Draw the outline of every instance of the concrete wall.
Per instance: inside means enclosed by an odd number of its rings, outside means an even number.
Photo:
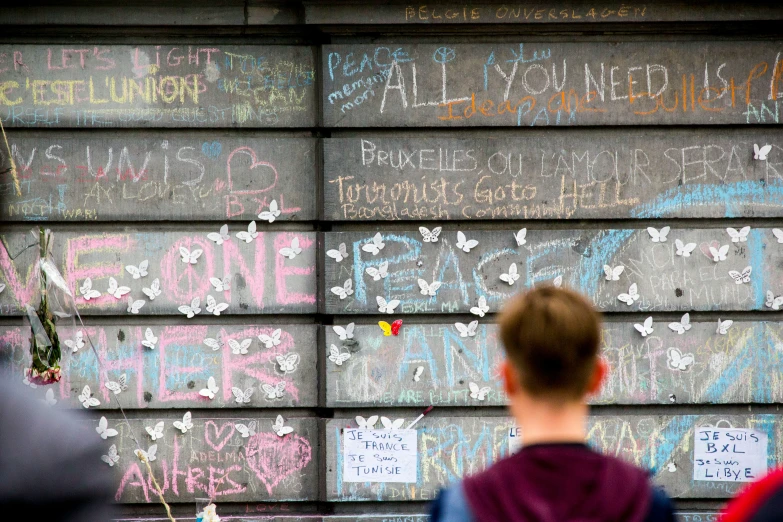
[[[607,384],[595,401],[588,431],[592,445],[647,468],[676,500],[682,521],[715,520],[716,512],[741,483],[693,481],[693,428],[705,425],[752,427],[768,435],[768,465],[783,460],[777,405],[783,399],[780,312],[767,305],[768,295],[781,296],[783,177],[783,136],[779,129],[783,42],[779,10],[760,2],[623,4],[574,2],[456,4],[387,2],[135,1],[120,5],[41,1],[6,9],[0,17],[0,114],[9,142],[0,146],[0,360],[21,381],[31,341],[22,325],[21,310],[38,296],[29,228],[43,224],[55,231],[54,259],[75,294],[86,328],[62,320],[57,329],[67,341],[91,337],[106,369],[102,373],[88,344],[63,357],[63,381],[52,388],[59,407],[82,409],[77,398],[87,384],[101,405],[81,413],[95,426],[102,415],[120,433],[104,445],[116,444],[120,460],[114,470],[122,521],[160,520],[162,510],[134,454],[131,430],[146,448],[153,443],[144,428],[165,423],[153,469],[178,519],[192,519],[194,498],[213,496],[227,520],[420,522],[438,489],[507,455],[511,426],[495,367],[503,355],[493,318],[506,298],[520,289],[557,280],[588,295],[606,316],[602,350],[611,368]],[[430,404],[437,408],[419,424],[417,483],[408,485],[343,483],[341,436],[357,415],[412,419]],[[384,336],[376,321],[403,318],[400,336]],[[355,322],[355,343],[342,342],[332,326]],[[680,336],[667,326],[689,312],[692,329]],[[281,439],[271,429],[278,414],[295,431]],[[183,435],[172,424],[190,411],[195,427]],[[202,311],[189,320],[178,309],[197,297]],[[421,295],[418,279],[443,283],[434,296]],[[642,338],[633,326],[652,315],[655,332]],[[461,337],[455,324],[479,320],[475,336]],[[198,394],[212,376],[220,389],[212,401]],[[147,260],[147,275],[135,280],[125,267]],[[332,345],[352,356],[338,367],[328,357]],[[626,267],[617,281],[606,281],[603,265]],[[377,297],[399,301],[394,314],[381,313]],[[469,384],[490,387],[483,402],[469,396]],[[115,397],[105,385],[124,376],[128,387]],[[630,307],[617,299],[633,285],[640,296]],[[512,287],[500,279],[514,262],[520,277]],[[442,228],[437,242],[427,242],[418,227]],[[17,196],[7,170],[14,159],[22,194]],[[694,357],[685,368],[672,366],[673,351]],[[255,390],[248,403],[236,403],[233,388]],[[203,251],[194,264],[183,262],[180,248]],[[112,277],[129,291],[118,298],[107,293]],[[767,160],[754,159],[753,145],[772,145]],[[466,253],[458,244],[460,231],[479,244]],[[647,228],[670,227],[666,241],[655,241]],[[728,228],[751,227],[745,239],[733,242]],[[295,241],[302,250],[290,260],[279,252]],[[470,313],[483,296],[489,309],[483,318]],[[228,306],[217,315],[206,309],[210,298]],[[694,244],[691,256],[678,255],[677,241]],[[709,248],[727,246],[726,259],[716,262]],[[274,203],[280,211],[272,223],[260,216]],[[735,321],[725,334],[717,333],[718,319]],[[730,274],[749,267],[752,274],[744,283]],[[101,295],[86,300],[86,278]],[[148,328],[157,340],[153,348],[142,345]],[[293,357],[293,368],[283,369],[277,357]],[[377,233],[384,246],[375,253],[369,246]],[[338,262],[328,251],[343,249],[346,257]],[[144,305],[129,313],[128,296]],[[251,220],[258,234],[244,242]],[[147,297],[156,279],[161,295]],[[226,224],[228,240],[214,240]]]

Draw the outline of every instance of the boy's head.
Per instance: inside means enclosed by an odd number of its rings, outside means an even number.
[[[599,364],[599,348],[601,336],[601,316],[585,298],[573,291],[546,286],[526,292],[515,297],[506,304],[499,317],[500,336],[504,346],[509,364],[505,371],[507,393],[513,394],[517,389],[532,398],[560,402],[581,401],[586,394],[597,392],[605,372],[604,364]]]

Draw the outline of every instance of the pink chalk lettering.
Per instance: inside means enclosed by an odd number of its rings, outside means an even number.
[[[187,474],[184,472],[179,470],[178,463],[179,465],[179,456],[180,452],[178,440],[178,436],[175,436],[173,441],[172,476],[172,490],[175,495],[179,497],[178,484],[178,476],[181,475],[186,478]]]
[[[137,463],[133,462],[124,473],[117,491],[115,495],[115,500],[119,502],[126,487],[129,486],[141,487],[146,502],[150,502],[149,494],[146,481],[144,479],[140,469]],[[131,478],[136,480],[134,482],[130,482]]]
[[[202,469],[189,466],[187,474],[186,483],[187,490],[189,493],[193,493],[197,490],[204,492],[208,491],[207,487],[198,480],[204,477],[204,473]]]
[[[216,468],[209,466],[208,490],[210,497],[223,496],[244,492],[246,488],[231,480],[229,476],[232,471],[241,471],[242,467],[238,465],[234,465],[225,470],[221,468]],[[233,486],[233,488],[220,491],[218,488],[226,482]]]
[[[264,161],[258,161],[255,151],[251,147],[244,146],[234,150],[228,155],[226,168],[227,172],[228,189],[231,194],[242,194],[246,195],[253,194],[260,194],[272,189],[276,185],[278,178],[278,173],[275,167],[271,163]],[[258,172],[253,172],[253,190],[234,190],[232,178],[231,163],[235,154],[244,154],[250,157],[251,163],[248,169],[250,172],[258,168]]]
[[[204,302],[207,294],[211,291],[212,287],[209,278],[214,272],[213,244],[204,237],[194,236],[187,236],[179,239],[165,253],[161,262],[161,281],[164,294],[169,296],[173,300],[182,304],[189,303],[195,297],[199,297]],[[184,247],[191,251],[202,248],[203,252],[196,265],[182,262],[179,247]]]
[[[216,451],[220,451],[229,441],[235,430],[233,422],[225,422],[219,429],[213,420],[206,420],[204,427],[205,432],[204,435],[205,442]],[[211,427],[215,433],[214,438],[210,432]],[[224,435],[225,430],[229,430]]]
[[[275,256],[276,261],[275,272],[275,279],[276,297],[279,304],[297,304],[301,303],[314,304],[316,299],[315,291],[302,293],[296,292],[289,292],[287,288],[287,277],[292,276],[304,276],[314,273],[315,266],[302,267],[288,266],[292,261],[280,255]],[[278,252],[282,248],[289,245],[294,237],[298,237],[300,246],[303,252],[314,245],[314,241],[309,236],[293,233],[281,233],[276,236],[274,243],[274,252]]]
[[[134,250],[137,246],[131,236],[126,234],[116,234],[103,236],[78,236],[68,240],[65,258],[66,267],[64,276],[70,289],[75,289],[81,281],[88,277],[92,279],[94,289],[98,279],[114,276],[121,277],[124,273],[123,263],[102,263],[87,265],[79,257],[86,257],[93,254],[107,252],[118,255]],[[81,307],[99,307],[108,303],[112,303],[116,301],[112,296],[104,293],[101,297],[87,301],[75,294],[77,304]]]
[[[36,253],[34,259],[28,261],[29,257],[25,256],[18,258],[21,266],[27,267],[24,282],[18,271],[7,250],[4,242],[0,242],[0,271],[15,302],[21,307],[33,301],[33,297],[37,295],[38,285],[38,279],[33,268],[36,264],[38,260],[37,250],[33,249]]]
[[[266,234],[260,231],[257,238],[247,247],[254,248],[255,252],[255,257],[253,262],[252,269],[248,267],[236,241],[227,241],[223,243],[223,256],[224,270],[234,274],[239,273],[244,279],[248,289],[255,302],[260,308],[264,307],[266,261],[265,242]],[[246,244],[242,243],[244,249]]]
[[[252,436],[245,447],[247,464],[257,477],[265,486],[269,494],[273,495],[273,490],[278,484],[289,476],[301,470],[311,461],[312,453],[309,441],[295,434],[291,434],[281,438],[272,433],[262,432]]]
[[[90,335],[97,343],[97,348],[106,371],[106,375],[102,372],[99,377],[100,390],[103,394],[103,402],[108,404],[111,400],[110,394],[113,393],[105,387],[106,376],[111,380],[116,380],[121,373],[130,373],[129,379],[136,378],[136,399],[139,407],[144,407],[147,403],[143,400],[144,386],[144,349],[140,342],[143,337],[143,331],[141,327],[122,327],[127,333],[125,343],[135,347],[132,356],[120,358],[114,356],[115,350],[109,350],[109,342],[105,330],[101,329],[96,332],[89,330]]]

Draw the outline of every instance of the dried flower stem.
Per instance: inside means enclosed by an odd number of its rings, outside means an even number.
[[[5,132],[4,127],[2,123],[2,119],[0,117],[0,131],[2,131],[4,141],[11,167],[10,172],[14,182],[14,186],[18,197],[22,197],[22,194],[16,168],[15,163],[11,149],[8,142],[7,136]]]

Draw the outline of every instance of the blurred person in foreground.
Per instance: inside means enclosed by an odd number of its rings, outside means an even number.
[[[99,436],[85,422],[80,422],[75,414],[47,407],[39,400],[34,399],[29,389],[17,384],[8,374],[0,371],[0,510],[13,520],[38,520],[50,522],[106,522],[114,516],[111,503],[113,492],[112,481],[108,466],[101,461],[102,449]]]
[[[652,486],[647,472],[617,459],[593,451],[585,444],[589,397],[598,393],[607,372],[607,365],[599,357],[601,326],[600,316],[586,299],[572,291],[547,286],[516,296],[503,309],[499,318],[499,332],[507,357],[500,369],[511,413],[521,431],[522,449],[477,475],[467,478],[441,493],[432,506],[432,522],[674,522],[673,508],[666,494]]]
[[[728,505],[720,518],[720,522],[770,522],[783,520],[783,469],[778,469],[744,488]]]

